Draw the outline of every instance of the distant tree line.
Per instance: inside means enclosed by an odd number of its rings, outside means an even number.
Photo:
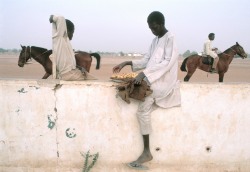
[[[189,50],[185,51],[182,55],[184,59],[185,58],[189,56],[195,54],[199,54],[197,52],[193,51],[192,52]]]
[[[22,50],[18,49],[6,49],[0,48],[0,54],[7,53],[18,53]]]

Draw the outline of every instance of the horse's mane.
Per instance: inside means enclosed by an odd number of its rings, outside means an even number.
[[[31,46],[31,48],[34,48],[38,50],[38,51],[42,51],[43,52],[47,51],[47,49],[41,47]]]
[[[229,48],[224,51],[224,53],[228,53],[229,52],[231,47]]]
[[[236,45],[234,45],[232,46],[221,53],[217,54],[219,55],[224,53],[227,54],[229,53],[230,49],[231,49]]]

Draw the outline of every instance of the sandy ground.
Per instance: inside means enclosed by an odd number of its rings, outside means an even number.
[[[43,67],[34,60],[27,64],[22,68],[17,65],[18,59],[19,54],[15,55],[0,55],[0,79],[9,79],[13,78],[18,79],[18,78],[27,79],[41,79],[45,73]],[[232,63],[230,64],[228,72],[224,75],[224,82],[250,82],[250,59],[233,59]],[[107,82],[112,74],[112,69],[115,65],[127,60],[131,60],[136,59],[131,57],[118,57],[102,56],[101,63],[101,68],[98,70],[95,69],[96,61],[94,58],[91,67],[90,73],[97,77],[99,79]],[[218,82],[218,74],[210,74],[200,70],[197,70],[192,77],[189,82]],[[179,71],[178,76],[179,80],[183,81],[184,76],[185,78],[186,72]],[[120,72],[124,73],[131,72],[131,68],[127,66]],[[179,67],[181,64],[183,59],[179,59]],[[48,78],[51,79],[51,77]]]

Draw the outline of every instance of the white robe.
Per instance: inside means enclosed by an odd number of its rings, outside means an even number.
[[[167,32],[164,36],[160,38],[156,37],[153,40],[149,50],[148,54],[145,55],[143,59],[139,60],[132,61],[132,70],[137,71],[142,69],[148,81],[153,92],[152,96],[155,100],[156,105],[161,106],[159,107],[167,108],[175,106],[179,106],[181,104],[180,89],[180,84],[177,78],[178,74],[178,53],[175,40],[174,35],[169,32]]]
[[[219,57],[218,56],[212,49],[212,41],[208,39],[208,40],[205,41],[204,46],[204,51],[205,55],[208,55],[212,57],[213,58]]]
[[[55,16],[54,14],[53,18],[52,29],[53,49],[53,52],[54,60],[56,64],[56,69],[59,76],[68,72],[76,68],[76,61],[74,55],[74,53],[67,34],[67,30],[65,18],[61,16]]]

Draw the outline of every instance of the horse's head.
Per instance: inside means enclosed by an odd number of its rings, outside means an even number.
[[[18,61],[18,65],[19,67],[23,67],[25,63],[27,63],[28,60],[31,59],[31,55],[30,50],[31,50],[29,46],[25,47],[27,46],[23,46],[21,45],[22,50],[21,50]]]
[[[232,48],[235,52],[235,53],[241,57],[243,58],[241,59],[247,58],[247,55],[244,50],[243,47],[238,44],[238,42],[236,42],[236,46],[235,44]]]

